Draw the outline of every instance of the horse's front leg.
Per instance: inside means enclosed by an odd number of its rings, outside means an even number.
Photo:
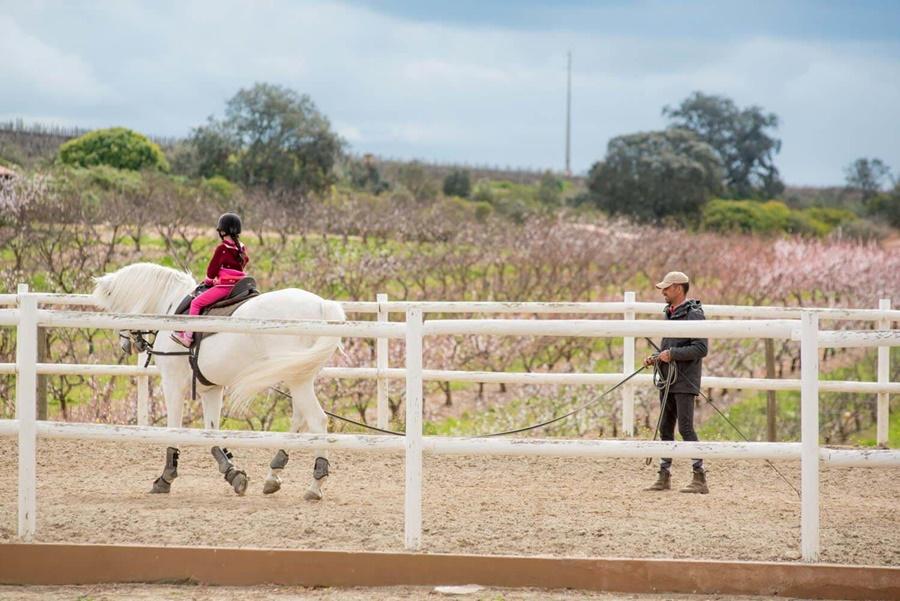
[[[245,471],[237,468],[232,461],[234,455],[226,448],[221,448],[213,445],[211,452],[217,463],[219,471],[224,475],[224,479],[231,485],[235,493],[241,496],[245,494],[249,481]],[[203,409],[204,428],[218,430],[220,425],[221,413],[223,402],[223,388],[216,386],[200,393]]]
[[[178,428],[182,426],[183,410],[183,399],[186,392],[186,387],[183,382],[164,372],[162,385],[167,409],[167,428]],[[168,447],[166,453],[166,461],[162,475],[155,480],[150,492],[156,494],[165,494],[170,492],[172,483],[178,476],[177,469],[180,452],[177,447]]]

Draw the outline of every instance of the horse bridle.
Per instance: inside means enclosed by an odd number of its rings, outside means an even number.
[[[145,353],[147,357],[143,368],[148,367],[152,357],[156,355],[163,356],[187,356],[191,354],[190,350],[170,352],[156,351],[153,348],[159,331],[127,330],[120,330],[118,333],[120,340],[120,346],[126,354],[130,354],[135,350],[139,353]],[[145,340],[144,335],[152,335],[152,341]]]

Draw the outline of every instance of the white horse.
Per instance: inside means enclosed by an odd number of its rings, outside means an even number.
[[[315,394],[313,379],[339,346],[339,337],[268,335],[252,333],[219,333],[204,340],[199,355],[199,367],[204,376],[216,385],[210,387],[197,383],[197,390],[202,402],[204,428],[219,429],[225,387],[229,388],[229,398],[233,407],[245,407],[253,395],[279,382],[285,382],[290,389],[293,407],[290,430],[297,433],[304,421],[309,432],[326,433],[327,418]],[[190,274],[149,263],[136,263],[95,279],[94,298],[99,306],[112,313],[171,314],[183,298],[195,289],[196,283]],[[303,290],[291,288],[262,294],[242,304],[234,313],[234,317],[268,319],[296,319],[344,321],[346,316],[339,304]],[[155,358],[160,371],[167,410],[167,427],[181,427],[184,401],[191,385],[192,373],[187,356],[159,356]],[[224,477],[239,496],[245,492],[248,482],[246,473],[236,468],[227,449],[212,448],[212,452]],[[309,500],[322,499],[322,487],[328,474],[328,455],[321,450],[315,460],[313,478],[303,497]],[[164,473],[155,481],[151,493],[168,493],[177,474],[178,448],[168,447]],[[283,449],[273,457],[263,491],[268,495],[280,489],[282,472],[289,457]],[[170,339],[170,331],[159,331],[152,350],[160,352],[176,352],[186,350]]]

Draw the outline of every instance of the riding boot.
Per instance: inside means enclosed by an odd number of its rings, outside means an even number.
[[[705,471],[693,471],[693,477],[691,483],[678,491],[684,493],[707,494],[709,490],[706,482]]]
[[[173,332],[170,336],[173,341],[186,348],[191,348],[193,341],[193,332]]]
[[[658,473],[658,477],[654,484],[644,489],[647,491],[656,491],[669,490],[671,487],[670,481],[671,479],[671,475],[669,471],[661,468]]]
[[[166,462],[164,470],[161,476],[154,481],[151,493],[169,493],[171,488],[171,484],[178,475],[177,470],[179,455],[179,449],[172,447],[167,447]]]

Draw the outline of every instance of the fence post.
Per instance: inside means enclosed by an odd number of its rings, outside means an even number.
[[[624,436],[629,437],[634,436],[634,388],[630,382],[622,387],[622,430]],[[630,375],[635,369],[635,337],[624,337],[623,364],[623,377]],[[624,301],[626,305],[635,303],[635,292],[627,290],[624,294]],[[635,310],[628,311],[626,307],[624,314],[624,320],[635,320]]]
[[[767,408],[766,412],[767,418],[767,440],[775,443],[777,436],[776,418],[777,414],[776,390],[767,390]],[[766,367],[766,377],[769,379],[775,379],[775,365],[774,340],[767,337],[764,341],[765,345]]]
[[[422,310],[418,308],[409,308],[406,313],[406,410],[405,437],[405,548],[414,551],[420,549],[422,528],[422,437],[423,388],[422,367],[423,332]]]
[[[377,393],[377,428],[386,429],[389,424],[389,406],[388,402],[389,382],[386,374],[389,364],[389,339],[380,337],[376,341],[376,371],[377,377],[376,381]],[[376,294],[377,306],[377,322],[389,322],[389,314],[385,306],[388,301],[388,294]]]
[[[819,553],[819,452],[818,361],[818,315],[811,311],[804,311],[801,315],[801,500],[801,549],[802,559],[809,562],[817,561]]]
[[[36,399],[37,407],[37,420],[47,420],[48,412],[48,398],[47,394],[48,384],[48,376],[38,374],[37,379]],[[49,353],[46,328],[38,328],[37,333],[37,359],[38,363],[46,363],[49,357]]]
[[[136,377],[137,395],[137,423],[140,427],[149,425],[149,377],[144,375]],[[137,365],[142,367],[147,364],[147,354],[142,352],[137,354]]]
[[[17,367],[16,390],[16,417],[18,421],[18,536],[26,542],[31,542],[34,536],[36,527],[36,401],[37,379],[37,303],[26,284],[19,284],[17,292],[18,313],[16,363]]]
[[[889,394],[885,392],[879,392],[877,398],[877,433],[876,440],[878,445],[889,446]],[[879,384],[886,384],[889,380],[889,363],[891,346],[879,346],[877,350],[877,380]],[[879,299],[879,310],[891,310],[891,299]],[[878,321],[878,329],[883,330],[890,329],[891,323],[887,318]]]

